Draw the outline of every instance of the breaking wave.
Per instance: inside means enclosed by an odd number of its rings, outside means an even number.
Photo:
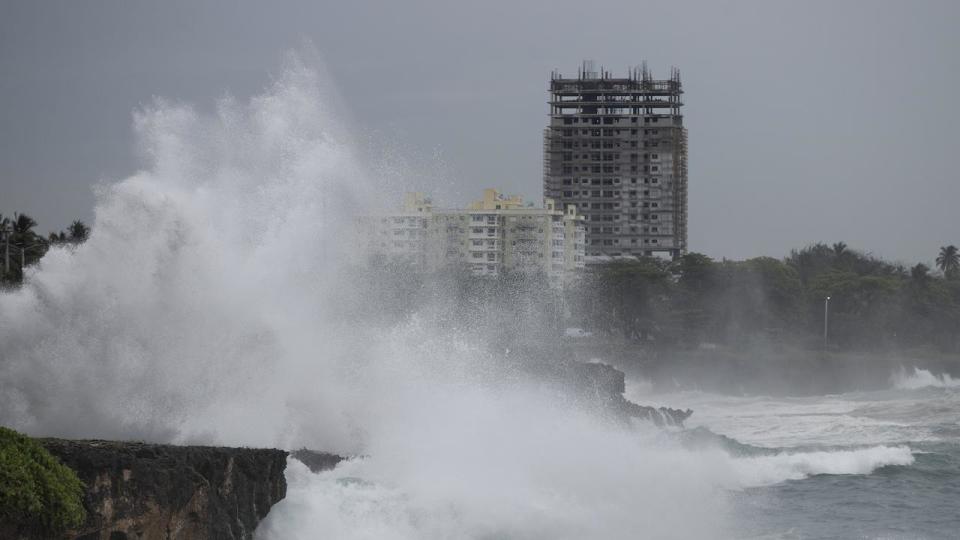
[[[960,388],[960,379],[955,379],[948,374],[935,375],[929,370],[913,367],[911,372],[905,369],[901,369],[894,373],[891,378],[893,384],[896,389],[905,390],[913,390],[930,387],[937,388]]]
[[[775,484],[789,480],[799,480],[810,476],[822,474],[841,475],[867,475],[884,466],[903,466],[910,465],[915,461],[910,448],[905,446],[878,446],[862,449],[801,452],[786,452],[770,455],[741,458],[732,461],[742,487],[755,487]]]
[[[0,294],[0,422],[34,435],[316,449],[370,457],[350,462],[336,472],[359,480],[310,475],[290,464],[291,493],[271,516],[272,538],[551,538],[628,538],[641,528],[660,538],[724,537],[726,511],[721,488],[731,483],[721,456],[684,451],[648,426],[627,429],[558,398],[556,391],[519,381],[495,346],[453,331],[424,314],[391,326],[362,317],[390,291],[356,286],[354,261],[362,256],[351,233],[356,216],[376,205],[377,184],[331,106],[329,84],[320,72],[294,57],[267,90],[246,103],[224,97],[211,115],[185,105],[159,100],[135,114],[135,130],[144,160],[142,171],[99,190],[91,238],[75,250],[53,249],[27,277],[23,288]]]

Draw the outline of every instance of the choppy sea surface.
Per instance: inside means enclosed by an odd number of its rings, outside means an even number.
[[[734,535],[743,538],[800,539],[960,539],[960,380],[918,369],[912,369],[893,375],[889,390],[798,398],[736,397],[687,391],[659,397],[665,405],[690,407],[696,411],[687,424],[692,433],[707,431],[726,437],[729,451],[738,455],[746,477],[754,476],[752,485],[730,493]]]
[[[645,422],[628,430],[603,428],[595,419],[555,416],[531,410],[531,401],[506,403],[501,413],[488,415],[487,406],[475,400],[430,432],[430,415],[418,417],[427,427],[403,428],[400,438],[413,445],[408,452],[376,452],[343,462],[335,470],[314,474],[294,460],[287,467],[288,494],[258,530],[259,537],[271,540],[296,538],[517,540],[531,539],[960,539],[960,381],[913,368],[894,375],[887,390],[796,398],[730,396],[691,391],[656,393],[641,382],[628,383],[627,396],[640,403],[693,408],[695,412],[684,429],[657,429]]]

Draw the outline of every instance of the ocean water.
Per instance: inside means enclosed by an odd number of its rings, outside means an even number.
[[[664,404],[690,406],[697,411],[687,424],[691,430],[707,430],[730,438],[743,447],[733,451],[743,457],[744,473],[756,476],[755,486],[735,491],[731,498],[731,518],[736,538],[826,539],[843,538],[886,539],[937,539],[960,538],[960,380],[914,368],[893,374],[889,390],[797,398],[737,397],[691,392],[658,396]]]

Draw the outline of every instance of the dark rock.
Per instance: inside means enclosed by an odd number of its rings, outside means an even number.
[[[314,473],[332,469],[346,458],[334,454],[315,451],[304,448],[299,450],[293,451],[290,455],[303,463]]]
[[[577,378],[580,382],[581,387],[585,385],[592,391],[609,407],[615,411],[628,417],[649,421],[660,427],[669,426],[682,427],[685,420],[694,413],[691,409],[682,410],[663,407],[654,407],[639,405],[628,400],[623,397],[625,390],[625,374],[612,366],[599,362],[575,363],[576,369],[580,372]]]
[[[87,441],[40,439],[43,446],[76,472],[87,489],[84,503],[88,514],[86,523],[68,537],[86,540],[221,540],[251,540],[258,524],[286,493],[285,470],[287,453],[282,450],[160,445],[133,442]]]
[[[539,380],[555,384],[562,388],[577,399],[579,403],[598,408],[626,420],[633,418],[649,421],[659,426],[673,426],[682,427],[685,420],[694,413],[691,409],[682,410],[663,407],[659,408],[635,404],[624,398],[625,386],[625,374],[611,365],[598,361],[583,362],[560,356],[544,356],[538,357],[531,354],[533,361],[524,365],[523,369]]]

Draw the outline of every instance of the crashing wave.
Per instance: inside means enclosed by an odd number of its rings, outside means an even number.
[[[945,373],[938,375],[933,374],[930,370],[913,367],[911,372],[902,368],[893,374],[891,381],[896,389],[905,390],[912,390],[929,387],[938,388],[960,388],[960,379],[955,379],[950,375]]]
[[[798,480],[820,474],[843,475],[866,475],[884,466],[903,466],[910,465],[915,461],[911,449],[905,446],[878,446],[869,448],[846,450],[799,452],[785,452],[769,455],[734,459],[732,463],[737,472],[737,476],[743,487],[757,487],[775,484],[789,480]]]

